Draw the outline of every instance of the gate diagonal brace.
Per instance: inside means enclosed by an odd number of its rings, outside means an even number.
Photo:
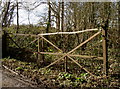
[[[81,66],[81,65],[68,55],[69,54],[71,53],[83,45],[91,40],[99,34],[102,32],[100,31],[96,33],[92,36],[83,42],[73,49],[67,53],[57,60],[45,67],[46,68],[47,68],[53,65],[57,62],[61,60],[62,59],[67,56],[69,58],[81,68],[83,69],[92,76],[94,76],[94,77],[96,76],[91,73],[86,69]],[[39,37],[41,37],[49,43],[54,47],[61,51],[62,53],[62,50],[60,49],[52,43],[42,36]]]

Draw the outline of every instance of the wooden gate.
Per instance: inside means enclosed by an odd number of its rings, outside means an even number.
[[[11,33],[14,35],[21,36],[32,36],[36,38],[36,39],[29,43],[29,45],[33,43],[38,40],[38,53],[37,51],[38,55],[38,59],[40,58],[40,54],[44,54],[55,55],[59,55],[63,56],[57,59],[55,59],[55,61],[45,67],[46,68],[47,68],[53,65],[59,61],[63,59],[65,60],[64,63],[65,61],[64,65],[65,63],[65,72],[67,68],[67,59],[64,57],[67,57],[81,68],[92,76],[96,78],[97,78],[99,77],[93,74],[85,68],[75,60],[71,57],[75,57],[90,58],[96,58],[100,60],[103,60],[103,70],[105,77],[107,76],[108,72],[107,73],[108,67],[107,69],[108,64],[107,51],[107,47],[106,38],[107,40],[106,36],[107,38],[106,32],[107,34],[106,30],[105,30],[101,28],[99,29],[88,29],[80,31],[72,32],[64,32],[48,33],[35,35],[31,34],[15,34]],[[70,51],[66,53],[63,53],[63,50],[62,50],[55,45],[47,39],[43,36],[47,36],[46,35],[48,36],[49,35],[54,35],[58,34],[56,35],[63,34],[77,34],[75,33],[79,34],[78,33],[88,32],[91,31],[99,31],[86,40],[78,45],[78,46],[74,48]],[[101,33],[102,31],[102,35],[103,49],[103,57],[91,56],[84,55],[80,55],[70,54],[73,52],[77,49],[79,48],[88,42]],[[40,39],[41,39],[47,42],[59,51],[58,53],[44,52],[42,51],[44,50],[40,50]],[[44,45],[42,41],[42,46]]]

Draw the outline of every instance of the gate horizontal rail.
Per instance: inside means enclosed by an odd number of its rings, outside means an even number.
[[[76,57],[87,58],[97,58],[97,60],[103,60],[103,57],[91,56],[85,55],[81,55],[69,54],[68,56]],[[61,56],[66,54],[64,53],[57,53],[45,52],[39,52],[37,53],[44,54],[57,55],[61,55]]]
[[[50,33],[36,34],[38,35],[32,34],[24,34],[12,33],[8,33],[11,34],[21,36],[31,36],[36,37],[40,36],[51,35],[64,34],[76,34],[86,32],[94,31],[98,31],[100,29],[94,28],[96,29],[88,29],[80,31],[70,32],[62,32]]]

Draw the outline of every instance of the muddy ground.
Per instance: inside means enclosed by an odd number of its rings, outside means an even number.
[[[29,80],[30,79],[26,79],[22,77],[20,77],[20,76],[13,73],[3,67],[1,68],[0,69],[2,72],[2,89],[4,89],[11,88],[9,89],[16,88],[14,89],[18,88],[16,87],[21,88],[19,87],[27,89],[31,89],[39,87],[39,89],[41,88],[42,89],[46,89],[44,85],[40,84],[42,85],[37,85]]]

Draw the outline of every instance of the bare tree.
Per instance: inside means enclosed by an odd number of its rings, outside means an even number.
[[[62,15],[61,20],[61,29],[63,33],[64,29],[64,0],[62,3],[62,11],[61,15],[62,13],[61,17]]]
[[[3,15],[2,20],[2,27],[6,27],[7,25],[9,13],[10,6],[10,0],[9,1],[9,2],[6,2],[3,9],[2,14]]]
[[[17,32],[18,34],[19,24],[19,9],[18,0],[17,0],[16,4],[17,2]]]

